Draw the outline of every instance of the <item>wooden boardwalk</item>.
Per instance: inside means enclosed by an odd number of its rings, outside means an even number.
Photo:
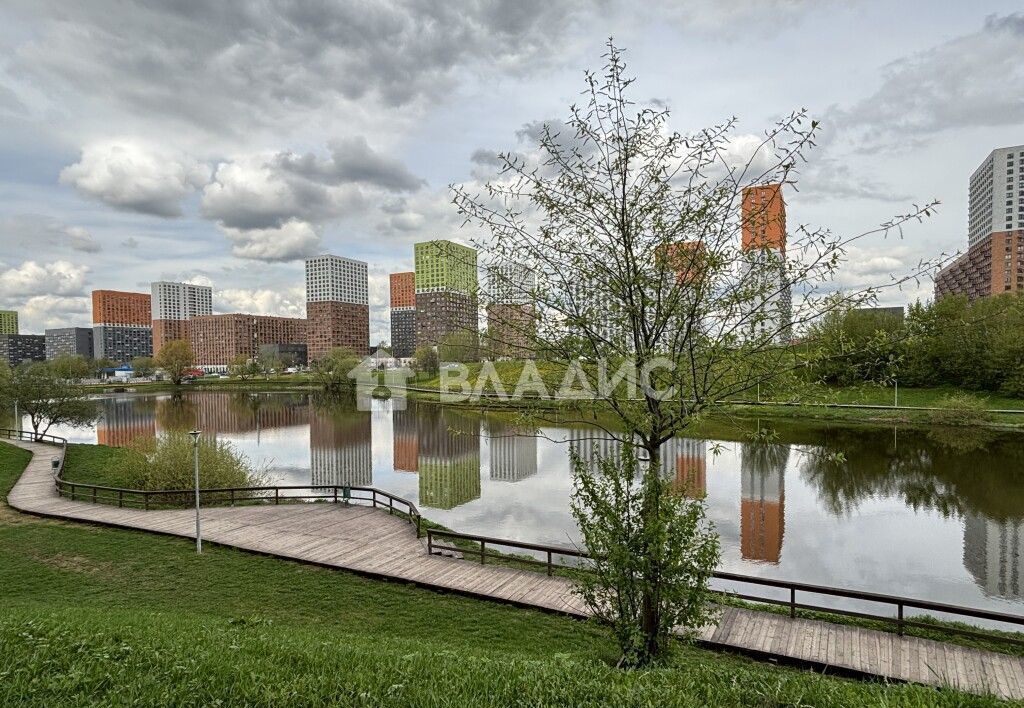
[[[202,509],[203,540],[251,551],[478,597],[585,617],[587,612],[565,579],[533,572],[426,554],[425,540],[416,538],[414,528],[401,518],[370,507],[335,504],[293,504],[277,506],[218,507]],[[952,644],[812,620],[799,619],[758,611],[726,608],[717,624],[704,629],[701,639],[707,645],[841,673],[949,687],[1002,698],[1024,700],[1024,658],[967,648]],[[64,499],[57,495],[50,470],[50,460],[61,449],[47,444],[10,441],[36,454],[7,499],[18,510],[41,515],[194,538],[194,510],[145,511]]]

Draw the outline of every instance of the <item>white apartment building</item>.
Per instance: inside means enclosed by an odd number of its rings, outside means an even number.
[[[1024,145],[994,149],[971,176],[969,186],[969,246],[974,246],[994,232],[1017,230],[1024,228]]]
[[[306,276],[306,302],[337,302],[368,306],[368,263],[339,256],[326,254],[305,260]]]
[[[151,284],[151,314],[152,320],[187,320],[194,317],[212,314],[212,287],[178,282],[158,281]]]

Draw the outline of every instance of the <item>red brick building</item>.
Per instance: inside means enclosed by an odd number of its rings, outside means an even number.
[[[322,358],[333,349],[339,347],[348,347],[358,355],[365,356],[369,354],[369,305],[332,301],[307,302],[308,337],[307,341],[309,362],[314,362]]]
[[[307,321],[303,319],[243,314],[226,314],[194,317],[189,322],[188,339],[195,357],[196,365],[205,368],[224,368],[240,355],[253,359],[258,355],[260,345],[269,344],[305,343],[307,339]]]
[[[93,290],[92,295],[93,324],[101,325],[151,326],[151,298],[149,294],[108,290]]]

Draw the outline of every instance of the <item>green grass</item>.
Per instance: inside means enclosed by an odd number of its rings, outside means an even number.
[[[614,670],[615,648],[596,626],[563,617],[472,600],[255,555],[211,545],[198,557],[187,540],[37,519],[0,508],[0,515],[0,589],[4,609],[0,620],[0,705],[207,705],[211,704],[498,705],[992,705],[995,701],[921,687],[848,681],[683,646],[666,667],[640,672]],[[28,454],[0,443],[0,492],[6,493],[28,461]]]

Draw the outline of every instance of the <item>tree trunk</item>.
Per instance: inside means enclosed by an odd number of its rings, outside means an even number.
[[[657,659],[660,653],[660,606],[658,599],[660,594],[658,585],[661,575],[659,565],[661,557],[660,551],[645,547],[643,551],[647,559],[647,569],[648,577],[644,579],[643,591],[641,601],[641,628],[644,640],[644,655],[640,658],[641,664],[646,665]],[[660,493],[658,485],[646,486],[644,505],[644,525],[647,529],[651,523],[658,523],[657,510],[660,504],[658,497]],[[660,444],[644,443],[644,448],[648,454],[648,468],[644,475],[660,475]]]

